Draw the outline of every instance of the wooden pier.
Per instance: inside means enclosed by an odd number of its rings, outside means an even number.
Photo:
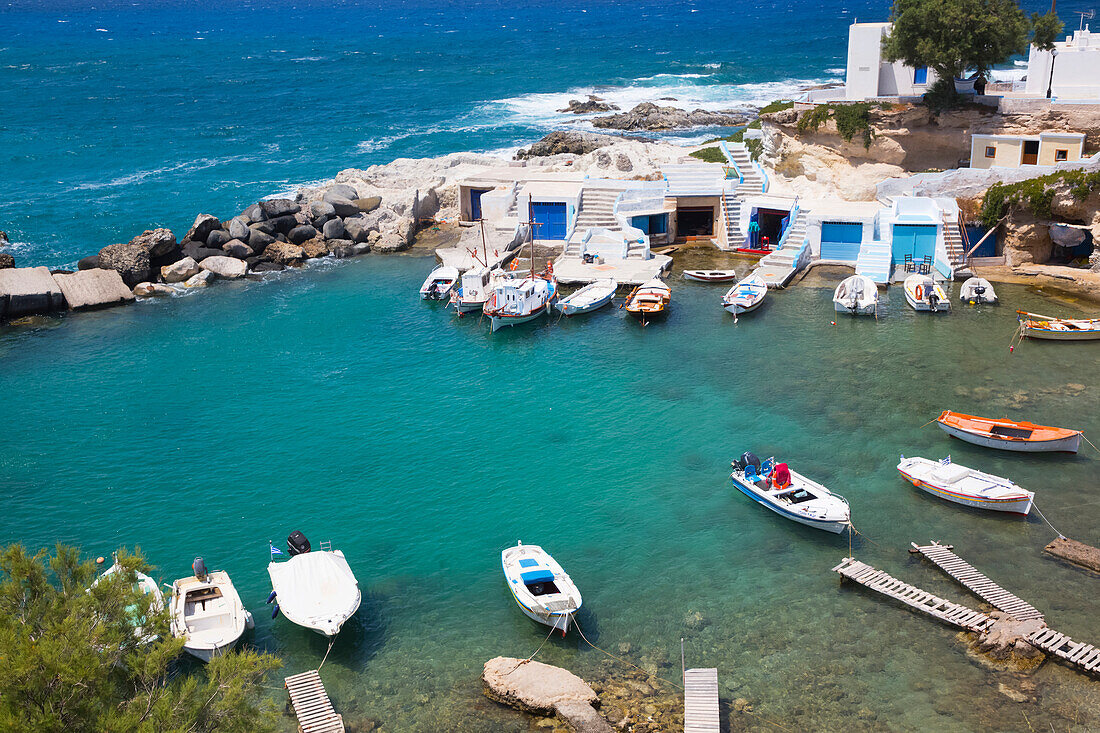
[[[832,569],[843,577],[858,583],[872,590],[901,602],[920,612],[925,613],[945,623],[979,633],[993,625],[993,619],[985,614],[947,600],[899,580],[882,571],[849,557]]]
[[[335,712],[317,670],[313,670],[285,678],[285,684],[299,724],[299,733],[344,733],[345,729],[342,717]]]
[[[955,580],[997,609],[1020,621],[1044,618],[1044,614],[1013,594],[993,582],[989,578],[956,555],[950,546],[933,542],[928,545],[921,546],[911,543],[914,550],[931,561]]]
[[[684,733],[717,733],[720,729],[719,698],[717,674],[717,668],[695,668],[684,671],[684,688],[685,710]]]
[[[1075,642],[1067,636],[1049,628],[1044,628],[1034,632],[1027,637],[1027,641],[1034,646],[1067,662],[1075,665],[1091,673],[1100,674],[1100,648],[1081,642]]]

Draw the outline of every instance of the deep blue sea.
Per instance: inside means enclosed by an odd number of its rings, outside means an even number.
[[[297,529],[345,550],[364,591],[363,608],[341,635],[322,673],[348,722],[379,721],[383,731],[522,731],[531,721],[482,698],[478,674],[492,655],[530,655],[546,635],[513,607],[499,572],[499,551],[518,539],[545,545],[570,572],[586,597],[581,623],[598,644],[675,680],[683,636],[689,665],[718,667],[723,702],[747,698],[761,718],[730,713],[730,730],[838,730],[958,731],[1095,730],[1100,724],[1097,683],[1052,663],[1027,682],[980,666],[950,630],[840,583],[828,570],[849,552],[847,540],[789,524],[732,492],[727,462],[747,449],[779,455],[852,501],[858,557],[937,593],[976,606],[975,600],[905,553],[908,541],[942,540],[1048,614],[1052,626],[1074,637],[1100,642],[1096,580],[1039,553],[1054,534],[1039,518],[992,517],[931,499],[900,480],[894,468],[900,453],[942,457],[1010,477],[1038,492],[1037,504],[1065,534],[1097,545],[1099,456],[1015,456],[961,445],[924,423],[946,408],[1030,418],[1100,434],[1100,354],[1093,345],[1028,344],[1009,354],[1015,308],[1086,310],[1020,286],[997,286],[1005,305],[931,318],[907,310],[896,287],[881,320],[832,320],[829,285],[802,283],[734,326],[711,287],[675,280],[670,320],[643,329],[617,310],[498,334],[414,299],[430,258],[374,255],[121,309],[42,320],[0,331],[0,543],[77,543],[93,556],[140,544],[164,581],[185,575],[194,555],[230,572],[258,623],[247,643],[279,653],[289,674],[315,667],[325,652],[322,638],[268,615],[267,543]],[[888,3],[578,2],[209,2],[198,3],[12,3],[0,8],[0,220],[20,264],[63,265],[158,224],[182,233],[199,211],[225,216],[266,195],[401,156],[429,156],[464,150],[504,151],[578,122],[554,111],[590,91],[626,107],[656,97],[715,109],[771,101],[804,85],[842,78],[849,22],[886,19]],[[620,669],[573,636],[549,642],[538,657],[595,678]],[[1024,691],[1027,703],[1011,702],[1001,688]]]

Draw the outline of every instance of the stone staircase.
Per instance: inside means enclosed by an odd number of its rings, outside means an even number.
[[[613,189],[584,187],[581,194],[580,207],[573,232],[567,243],[563,254],[567,256],[580,257],[582,244],[589,229],[600,228],[612,231],[621,231],[621,227],[614,214],[614,204],[623,191]]]
[[[745,238],[738,226],[740,216],[741,200],[728,192],[724,192],[722,198],[722,208],[725,226],[724,249],[731,250],[744,246]]]
[[[943,227],[944,239],[949,261],[953,270],[961,270],[964,264],[967,249],[964,242],[958,221],[950,218],[945,214]]]
[[[892,268],[892,255],[890,245],[881,241],[875,240],[862,242],[856,265],[856,274],[863,275],[869,278],[878,284],[888,284]]]
[[[765,191],[765,180],[751,160],[751,156],[746,146],[742,143],[731,143],[726,144],[727,157],[736,164],[743,177],[743,181],[737,188],[738,193],[758,194]]]
[[[790,226],[784,237],[782,246],[761,259],[757,271],[770,287],[781,287],[786,284],[794,273],[805,244],[807,211],[800,210],[795,220]]]

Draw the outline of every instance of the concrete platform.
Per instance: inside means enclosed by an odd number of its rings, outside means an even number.
[[[66,305],[65,297],[48,268],[41,267],[0,269],[0,320],[12,319],[27,315],[48,313],[64,309]]]
[[[791,267],[784,267],[772,265],[763,265],[756,268],[753,273],[759,275],[764,281],[768,288],[777,288],[784,287],[793,277],[796,271]]]
[[[125,284],[117,270],[90,269],[68,274],[60,274],[52,276],[65,298],[70,309],[79,310],[119,305],[133,301],[135,297],[132,292]]]
[[[559,282],[565,284],[581,284],[590,283],[600,279],[615,278],[620,285],[635,285],[640,284],[660,275],[671,268],[672,258],[666,255],[655,255],[650,259],[605,260],[603,264],[586,264],[578,257],[560,257],[554,261],[554,275]]]

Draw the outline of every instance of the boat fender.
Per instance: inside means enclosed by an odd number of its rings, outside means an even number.
[[[277,593],[274,589],[270,594],[266,602],[267,604],[271,604],[276,598],[277,597]]]
[[[274,619],[279,615],[280,609],[279,605],[277,603],[273,608],[272,615],[271,613],[271,618]]]
[[[247,629],[253,629],[255,625],[254,619],[251,613],[246,611],[245,614],[245,625]]]

